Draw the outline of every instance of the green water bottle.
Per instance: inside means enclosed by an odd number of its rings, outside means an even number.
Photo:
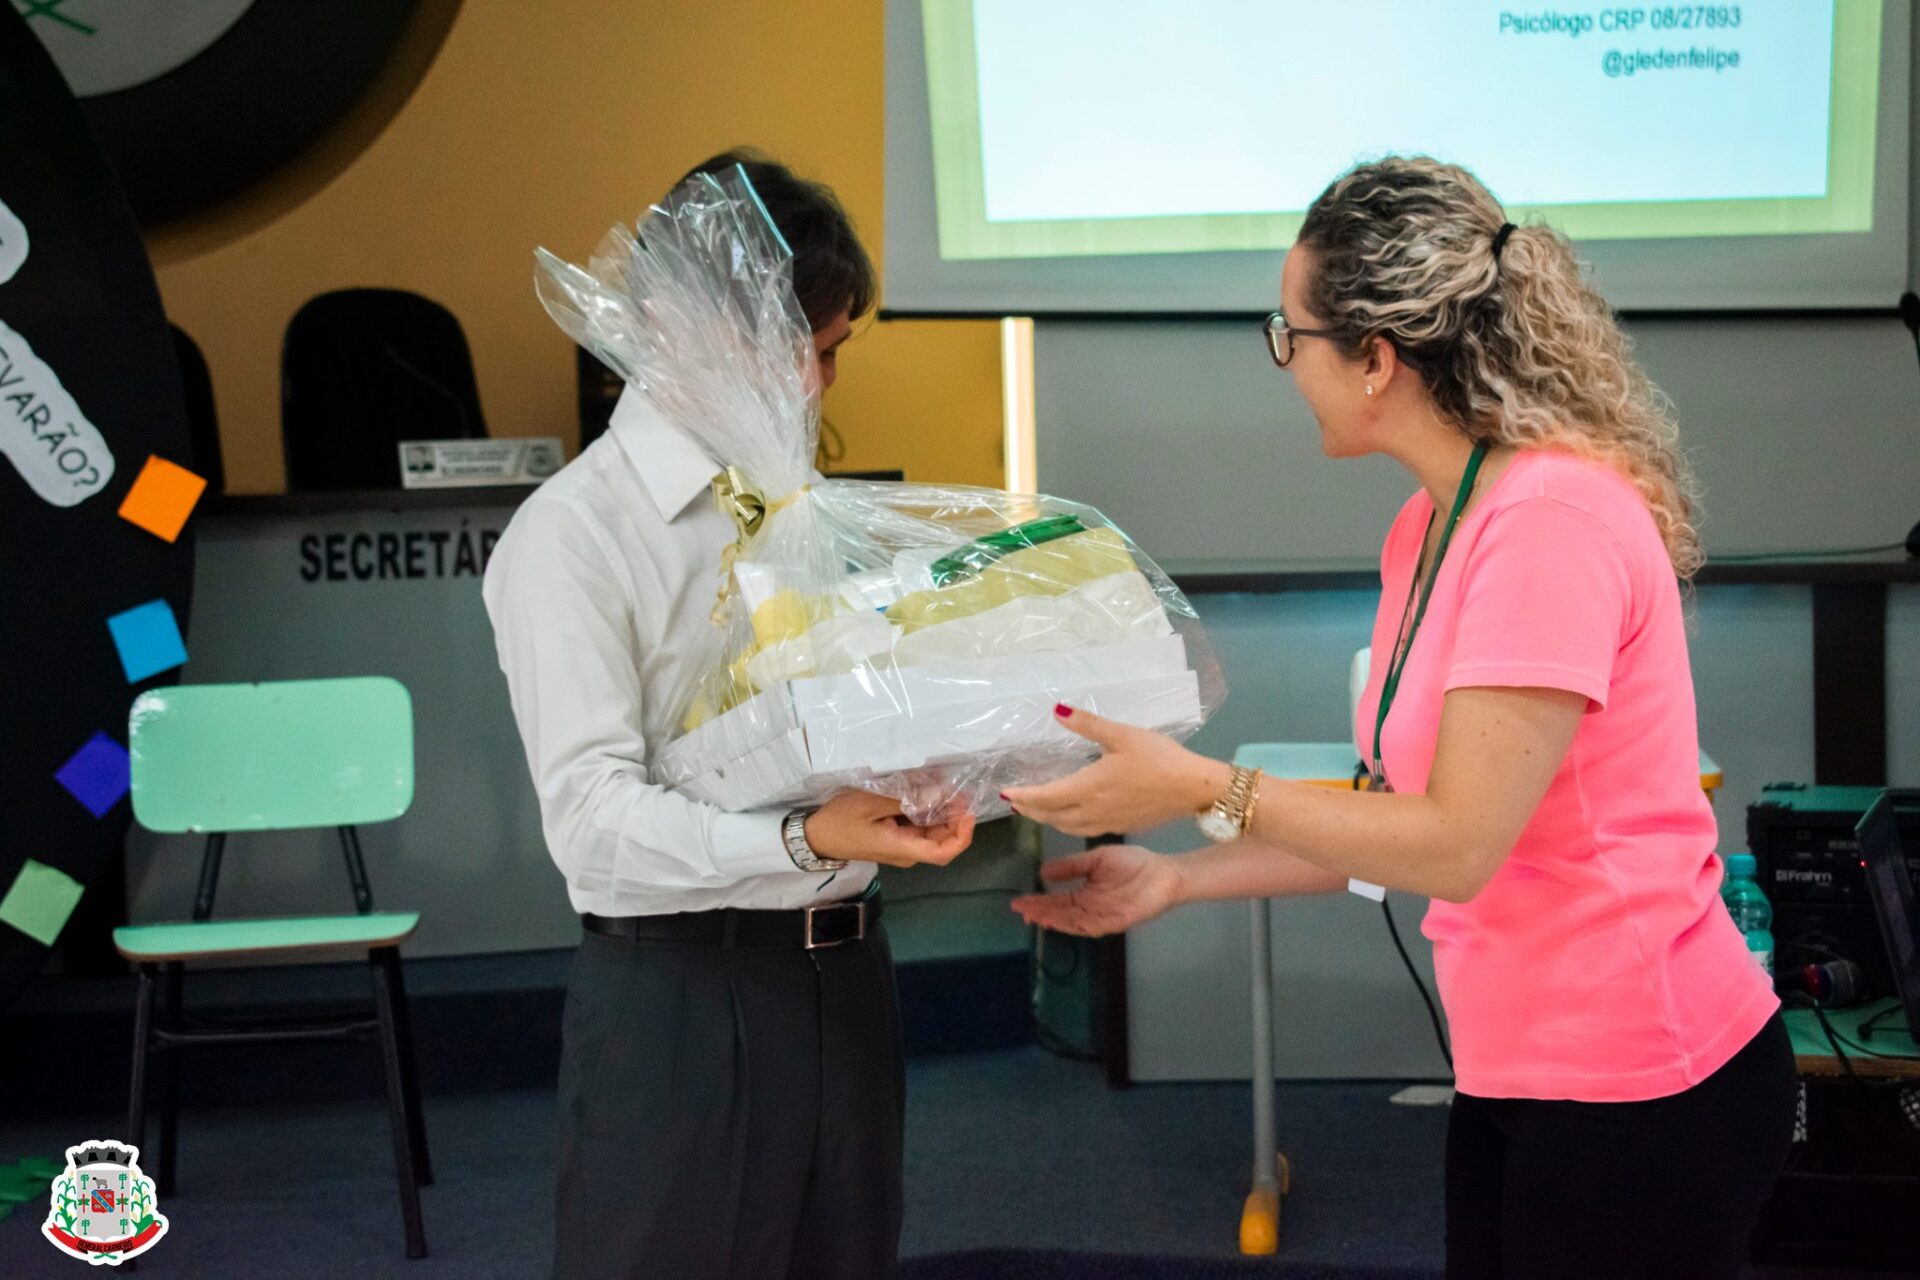
[[[1732,919],[1745,937],[1749,953],[1765,973],[1772,977],[1774,942],[1770,929],[1773,914],[1771,906],[1758,881],[1756,859],[1749,853],[1734,853],[1725,858],[1726,873],[1721,890],[1721,897]]]

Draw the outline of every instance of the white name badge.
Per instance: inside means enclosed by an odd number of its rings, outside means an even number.
[[[469,487],[502,484],[537,484],[558,471],[565,461],[561,441],[554,437],[402,442],[398,445],[403,488],[412,489]]]
[[[0,201],[0,285],[8,282],[25,262],[28,254],[29,242],[25,225],[7,206],[4,201]]]
[[[42,499],[58,507],[72,507],[103,489],[114,473],[114,459],[102,434],[83,414],[52,368],[36,356],[25,338],[0,321],[0,449]]]

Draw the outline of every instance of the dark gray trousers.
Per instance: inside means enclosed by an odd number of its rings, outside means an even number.
[[[818,950],[637,941],[586,933],[575,962],[565,1007],[560,1075],[554,1273],[556,1280],[624,1277],[677,1280],[878,1280],[894,1274],[902,1212],[903,1051],[891,956],[882,927],[875,925],[866,940]]]

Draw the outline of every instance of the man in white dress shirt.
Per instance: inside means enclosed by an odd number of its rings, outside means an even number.
[[[603,436],[526,500],[505,532],[488,567],[483,591],[539,799],[546,842],[586,930],[570,982],[563,1028],[554,1275],[692,1280],[859,1280],[893,1275],[900,1226],[904,1071],[892,965],[873,890],[877,865],[946,864],[971,842],[971,816],[923,829],[907,823],[895,802],[849,790],[815,810],[732,814],[650,782],[646,760],[670,732],[668,701],[709,622],[718,563],[735,530],[709,496],[719,464],[629,387]],[[687,176],[741,164],[794,254],[794,286],[811,327],[821,390],[834,383],[838,348],[876,293],[871,264],[834,194],[753,153],[727,153]]]

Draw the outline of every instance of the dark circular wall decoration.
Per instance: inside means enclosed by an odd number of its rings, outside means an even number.
[[[13,5],[0,6],[0,455],[0,726],[0,1007],[43,966],[50,949],[42,938],[122,854],[131,811],[114,778],[123,776],[128,708],[136,692],[174,679],[171,669],[132,679],[107,620],[147,606],[138,619],[165,612],[186,632],[192,564],[191,524],[171,543],[121,517],[121,506],[152,455],[184,462],[190,448],[174,349],[141,236],[114,174],[60,74]]]
[[[26,10],[30,27],[60,66],[121,179],[137,220],[148,230],[230,203],[287,171],[355,110],[377,114],[359,129],[360,146],[372,140],[424,75],[458,8],[456,0],[45,0],[35,0]],[[308,195],[352,159],[357,147],[335,157],[333,172],[305,175]]]

